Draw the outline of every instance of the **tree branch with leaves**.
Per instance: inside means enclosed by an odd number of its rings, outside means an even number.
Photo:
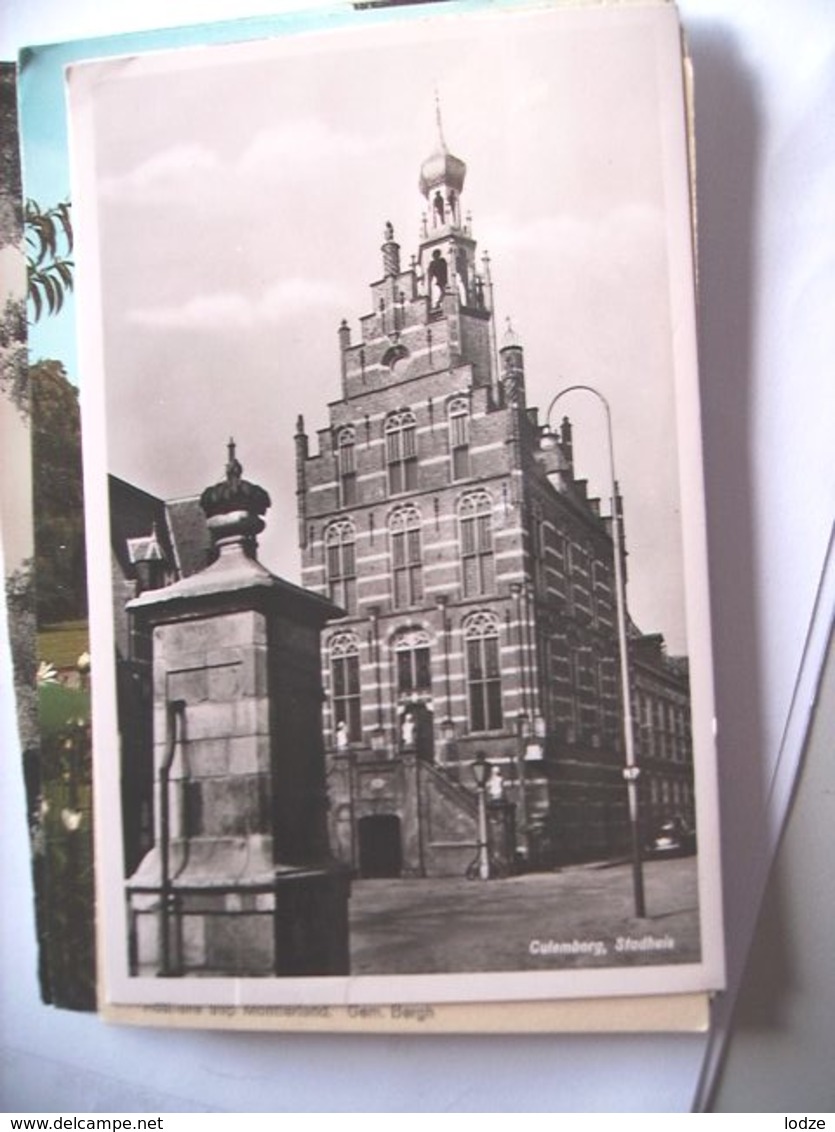
[[[63,307],[66,295],[73,290],[73,233],[69,201],[65,201],[44,211],[35,201],[28,199],[25,208],[25,222],[28,286],[28,295],[34,309],[34,321],[38,321],[44,313],[57,314]]]

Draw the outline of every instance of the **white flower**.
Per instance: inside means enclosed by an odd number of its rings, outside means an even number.
[[[85,674],[90,671],[91,663],[91,659],[89,653],[85,650],[78,658],[76,662],[76,666],[80,673]]]
[[[37,670],[36,680],[39,685],[55,683],[58,681],[58,672],[54,665],[45,661],[41,661]]]
[[[77,831],[81,824],[83,815],[81,811],[75,811],[65,808],[61,812],[61,819],[66,829],[71,832]]]

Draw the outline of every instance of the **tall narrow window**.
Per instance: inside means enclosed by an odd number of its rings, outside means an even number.
[[[347,427],[340,430],[337,440],[337,456],[340,499],[340,505],[344,508],[354,506],[357,500],[357,488],[355,458],[355,433],[353,427]]]
[[[390,416],[385,425],[389,494],[400,494],[417,488],[417,453],[416,420],[414,413],[408,409]]]
[[[343,520],[328,527],[325,536],[328,581],[331,601],[345,610],[350,615],[356,612],[356,572],[355,549],[355,530],[351,521]]]
[[[449,435],[449,442],[451,461],[451,474],[453,481],[467,478],[470,474],[469,427],[469,402],[464,398],[456,398],[450,403],[448,413]]]
[[[501,728],[503,719],[499,647],[499,631],[497,619],[488,613],[475,613],[464,623],[464,634],[466,649],[470,729],[474,732],[497,730]]]
[[[574,604],[573,595],[573,556],[571,538],[565,535],[560,535],[559,541],[561,550],[562,564],[562,576],[561,580],[566,610],[569,614],[573,613]]]
[[[642,718],[642,729],[645,735],[646,741],[646,753],[654,757],[656,753],[655,733],[653,725],[653,710],[651,698],[648,696],[644,696],[644,714]]]
[[[583,546],[575,545],[572,552],[573,608],[573,612],[587,622],[592,622],[592,607],[590,557],[587,548]]]
[[[359,646],[357,637],[351,633],[343,633],[332,638],[330,644],[333,726],[336,737],[343,735],[348,742],[359,742],[362,736],[359,655]]]
[[[413,693],[431,693],[430,637],[426,631],[419,629],[410,629],[399,633],[394,642],[394,650],[397,668],[397,690],[399,696],[407,696]]]
[[[492,500],[486,491],[478,491],[465,496],[459,506],[459,521],[464,595],[470,597],[492,592],[494,588],[494,561],[492,527]]]
[[[423,597],[421,547],[421,522],[419,510],[414,505],[397,509],[390,519],[390,529],[393,581],[394,603],[395,608],[402,608],[419,603]]]
[[[547,544],[546,529],[541,508],[539,504],[533,504],[530,515],[530,541],[532,569],[534,584],[538,594],[545,596],[547,588],[546,557]]]

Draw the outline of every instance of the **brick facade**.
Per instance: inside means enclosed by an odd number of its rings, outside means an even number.
[[[574,472],[571,425],[565,418],[554,446],[543,452],[537,411],[526,406],[524,352],[510,328],[497,342],[488,259],[478,260],[476,242],[460,207],[465,168],[442,144],[420,172],[427,205],[417,251],[404,271],[391,225],[385,226],[381,278],[371,284],[371,311],[361,318],[358,342],[344,320],[337,333],[342,395],[329,405],[329,422],[312,445],[300,417],[296,433],[298,528],[305,585],[347,611],[323,636],[326,748],[330,755],[331,839],[339,855],[360,871],[375,871],[373,843],[363,842],[362,829],[376,817],[380,839],[401,842],[380,850],[383,871],[460,872],[462,856],[452,846],[474,838],[471,765],[479,751],[501,768],[505,799],[515,804],[517,848],[534,863],[612,855],[629,842],[622,751],[611,521]],[[417,805],[421,787],[407,788],[411,756],[446,782],[427,789],[436,802]],[[428,813],[448,815],[427,833]],[[420,853],[409,853],[417,822]],[[686,701],[686,683],[674,693]]]

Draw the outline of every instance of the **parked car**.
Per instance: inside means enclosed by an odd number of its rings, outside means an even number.
[[[696,836],[695,829],[691,827],[680,817],[665,819],[657,828],[654,835],[645,848],[645,854],[650,857],[662,857],[685,856],[695,853],[696,849]]]

